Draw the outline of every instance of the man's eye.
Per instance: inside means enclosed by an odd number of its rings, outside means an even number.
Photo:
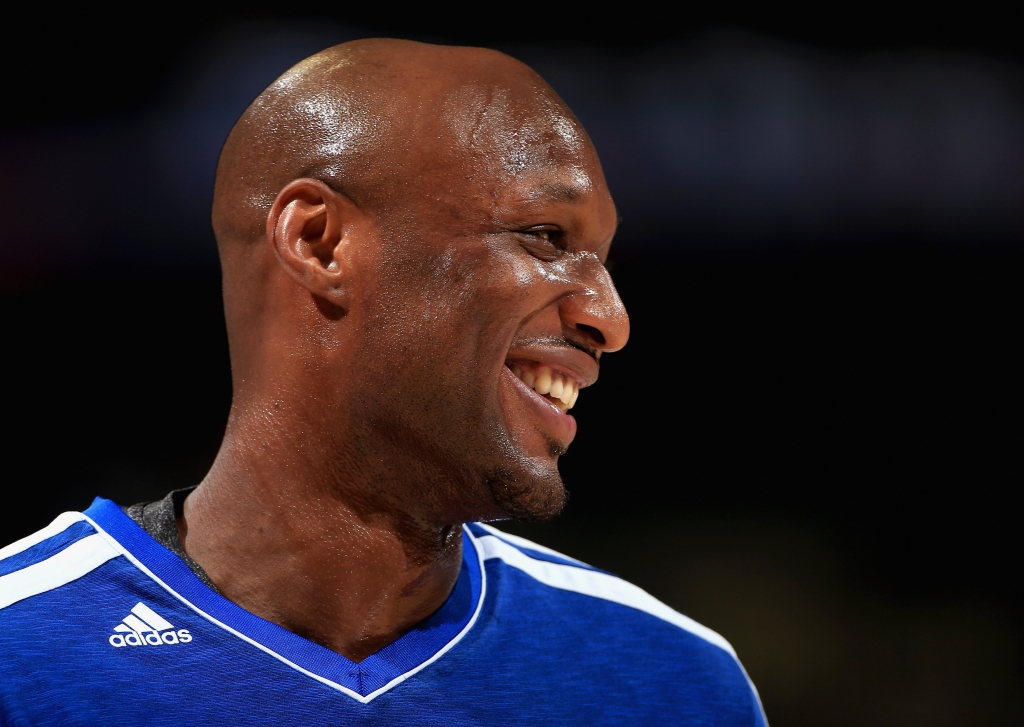
[[[561,253],[559,243],[561,231],[550,228],[535,228],[520,231],[521,244],[526,250],[535,256],[546,261],[552,261],[558,258]]]

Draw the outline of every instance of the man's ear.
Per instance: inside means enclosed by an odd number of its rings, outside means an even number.
[[[276,198],[267,220],[267,233],[279,260],[286,271],[303,287],[337,307],[347,310],[351,271],[349,243],[353,230],[365,216],[352,201],[319,180],[302,178],[291,182],[283,188]]]

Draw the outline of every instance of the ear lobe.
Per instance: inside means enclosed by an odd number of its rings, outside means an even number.
[[[272,207],[267,222],[267,233],[282,266],[297,283],[315,295],[325,299],[335,306],[347,309],[348,281],[351,272],[347,252],[352,219],[361,213],[350,200],[317,179],[299,179],[293,181],[281,190]]]

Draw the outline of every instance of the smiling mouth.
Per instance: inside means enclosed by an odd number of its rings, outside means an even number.
[[[562,373],[546,365],[535,362],[518,360],[506,362],[506,366],[528,387],[554,405],[564,413],[574,406],[578,397],[580,388],[579,383]]]

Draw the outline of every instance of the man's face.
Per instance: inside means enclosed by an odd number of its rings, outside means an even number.
[[[458,119],[442,119],[452,143],[443,146],[400,208],[381,215],[381,248],[375,262],[374,291],[366,291],[361,358],[367,368],[366,411],[374,411],[374,428],[430,464],[422,472],[443,472],[436,482],[458,483],[450,491],[422,493],[454,518],[545,518],[560,511],[566,496],[556,463],[576,435],[576,421],[567,410],[597,379],[600,353],[623,347],[628,336],[628,318],[604,265],[616,226],[616,212],[590,142],[560,108],[538,114],[532,99],[518,104],[500,96],[481,101],[482,112],[469,128]]]

